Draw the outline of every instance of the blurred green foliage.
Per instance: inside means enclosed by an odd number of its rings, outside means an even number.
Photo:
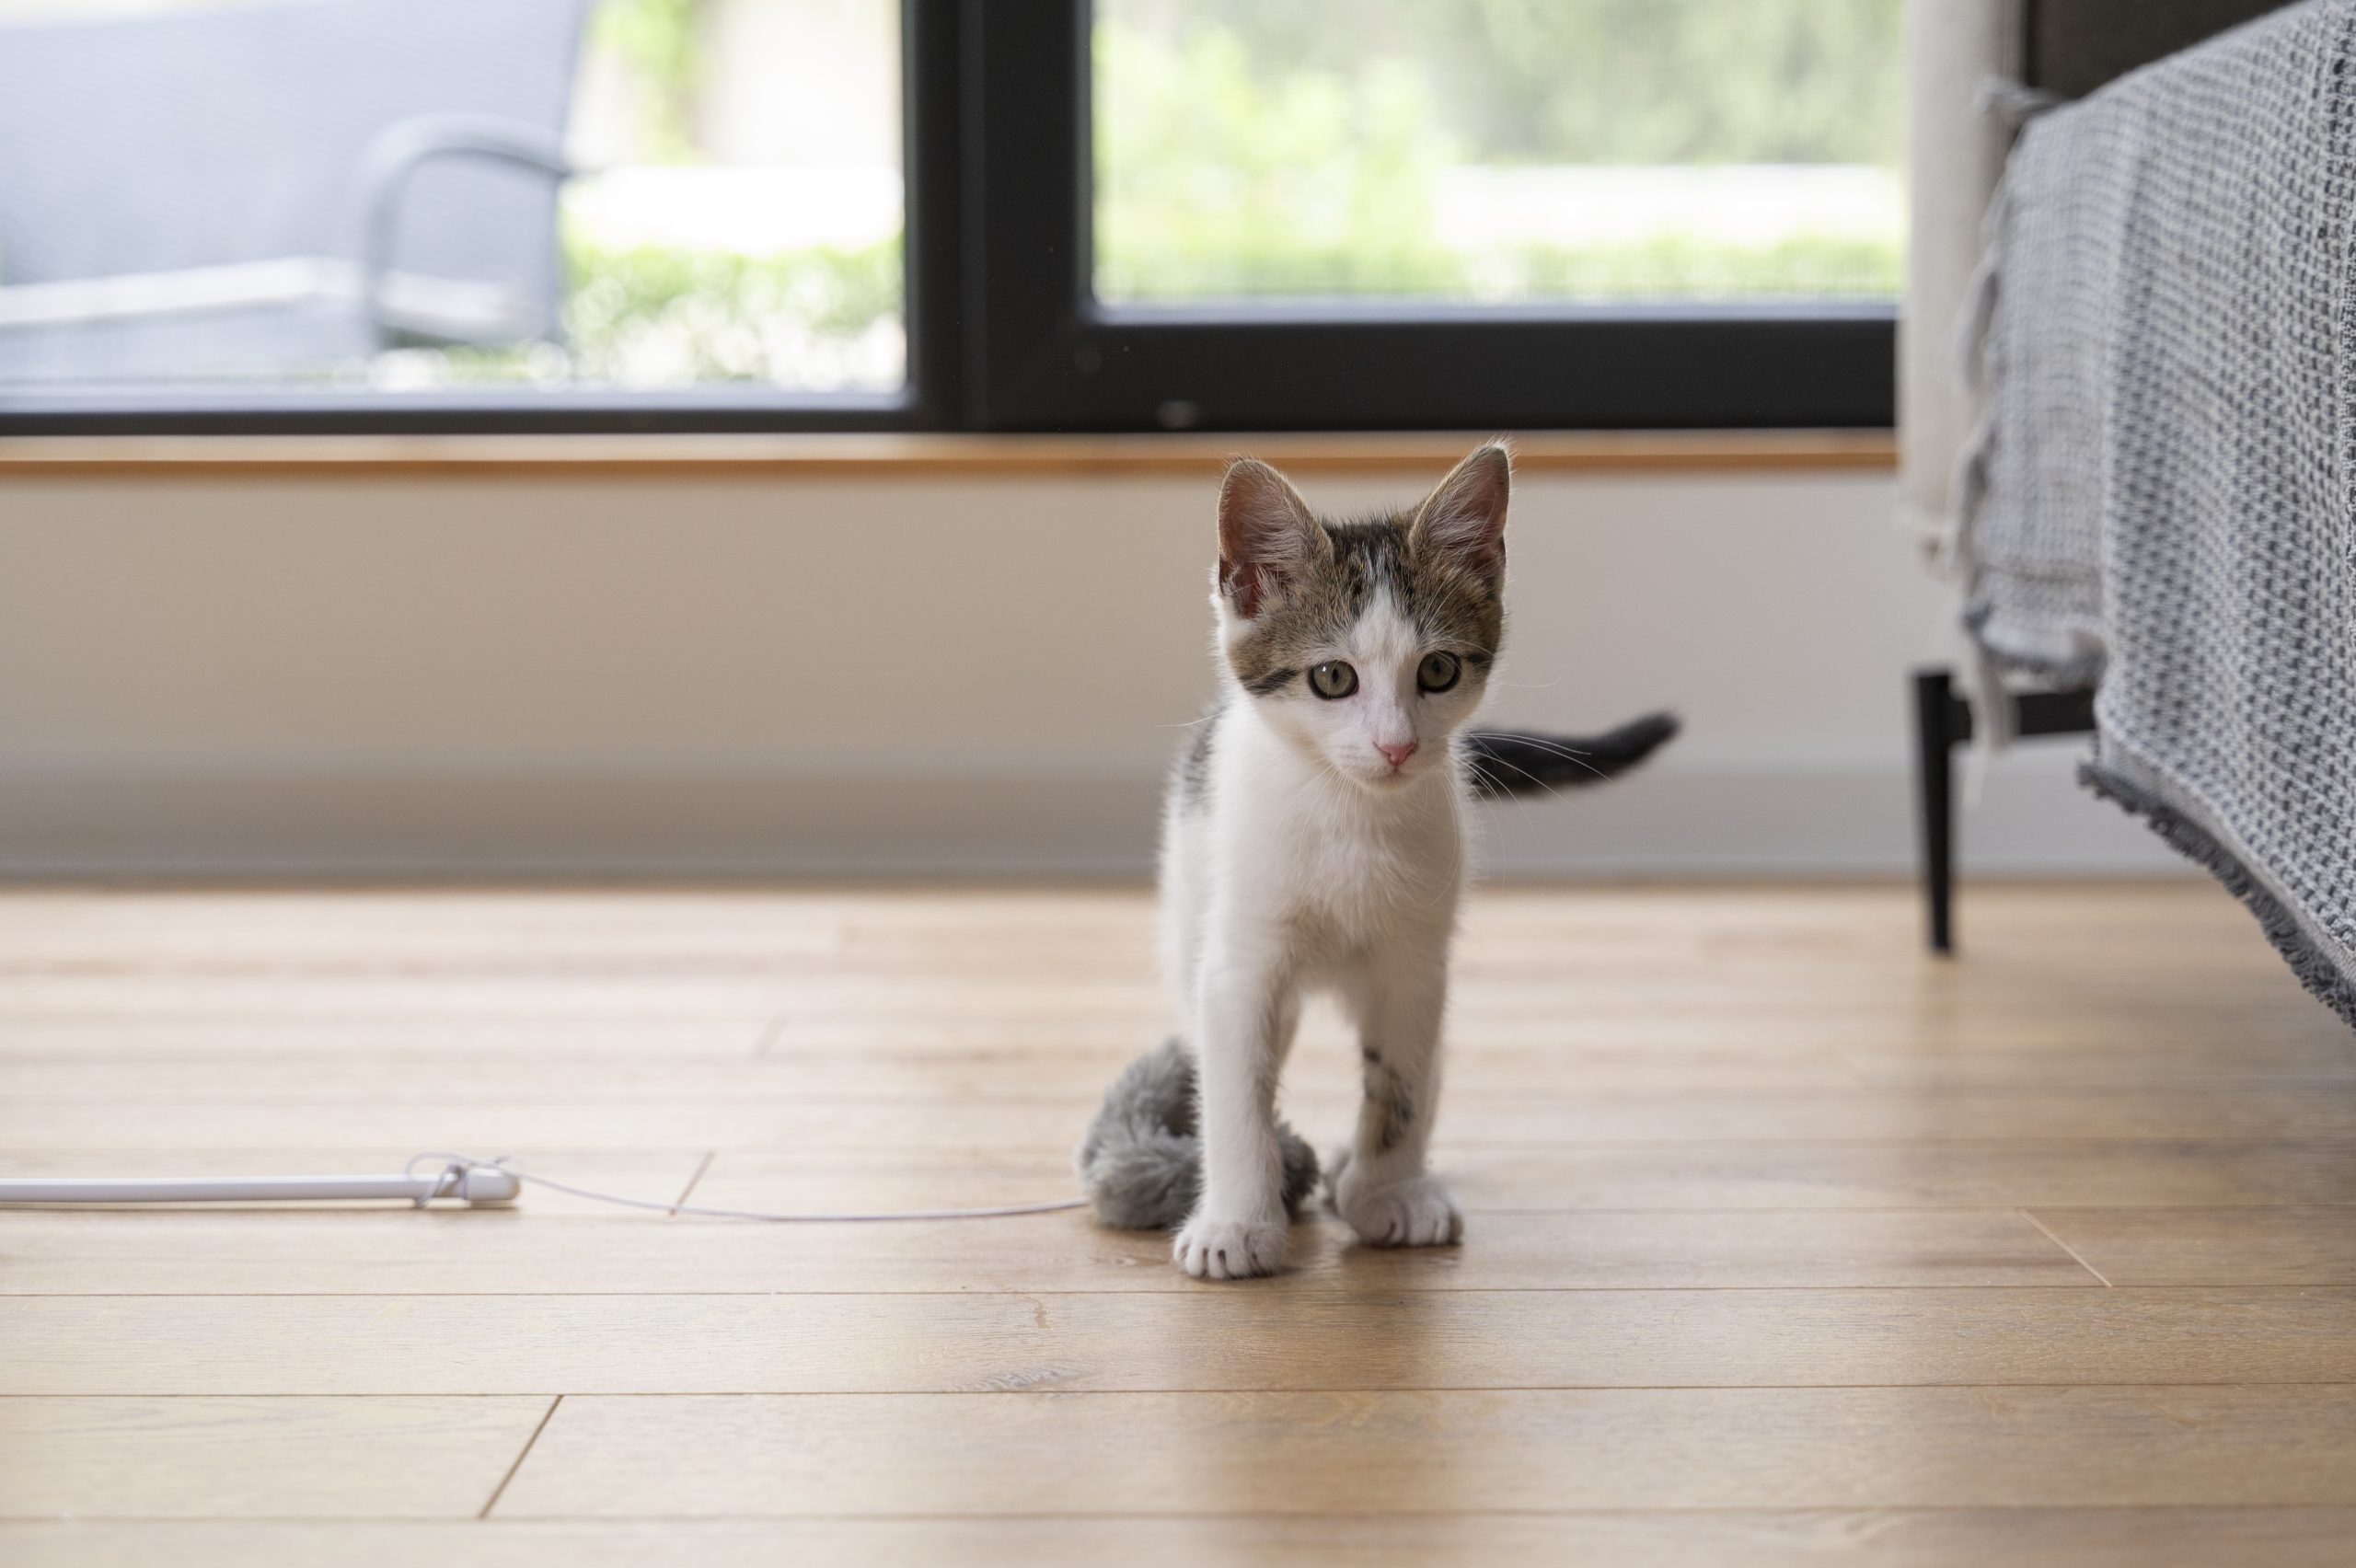
[[[759,256],[651,245],[609,248],[572,235],[567,241],[568,264],[582,282],[570,301],[570,329],[589,336],[612,332],[622,323],[655,317],[696,298],[730,298],[749,308],[789,308],[811,331],[837,335],[854,333],[899,307],[902,284],[900,241],[895,237],[860,248],[814,247]]]
[[[1434,195],[1444,171],[1461,166],[1831,164],[1898,167],[1901,135],[1900,0],[1099,0],[1094,35],[1097,283],[1107,297],[1136,300],[1357,294],[1597,299],[1894,294],[1900,272],[1900,237],[1850,233],[1738,239],[1684,231],[1572,246],[1528,243],[1472,256],[1440,233]],[[904,311],[900,242],[755,256],[648,245],[617,249],[568,234],[567,374],[586,380],[810,381],[811,359],[848,349]],[[691,121],[700,80],[696,0],[605,0],[596,25],[641,81],[650,156],[695,162]],[[483,354],[474,374],[516,374],[514,355]]]
[[[874,379],[869,339],[878,329],[895,326],[902,315],[902,250],[897,237],[860,248],[816,247],[759,256],[656,245],[609,248],[568,232],[564,248],[573,285],[566,305],[561,343],[488,349],[449,346],[435,352],[442,375],[460,383],[551,378],[606,385],[667,386],[731,382],[816,386],[863,385]]]
[[[682,163],[699,161],[693,135],[694,106],[703,70],[698,20],[700,0],[603,0],[593,15],[592,48],[610,52],[627,63],[639,91],[637,130],[643,158],[652,162]]]
[[[1802,236],[1770,243],[1738,244],[1688,235],[1669,235],[1637,241],[1577,247],[1533,246],[1519,248],[1510,259],[1519,292],[1533,297],[1593,301],[1622,299],[1723,300],[1749,297],[1888,299],[1897,291],[1902,260],[1896,242],[1824,236]]]
[[[1103,0],[1094,27],[1097,288],[1114,300],[1369,294],[1480,298],[1894,294],[1900,275],[1900,236],[1793,233],[1750,239],[1710,236],[1705,213],[1685,232],[1565,245],[1512,242],[1480,249],[1449,244],[1434,211],[1438,179],[1453,166],[1823,164],[1897,166],[1901,128],[1898,0],[1347,0],[1269,6],[1247,0]]]
[[[1899,163],[1902,150],[1902,0],[1096,0],[1097,36],[1132,34],[1172,48],[1210,33],[1231,38],[1262,82],[1305,75],[1352,77],[1371,59],[1402,62],[1434,85],[1431,124],[1472,162],[1516,164]]]
[[[1100,19],[1096,31],[1096,270],[1099,289],[1114,297],[1265,293],[1445,292],[1460,282],[1461,263],[1436,236],[1431,207],[1432,181],[1454,151],[1435,128],[1424,77],[1404,62],[1382,61],[1349,76],[1320,71],[1263,75],[1242,37],[1216,26],[1173,39]]]
[[[567,350],[572,375],[595,381],[646,380],[651,363],[664,380],[793,382],[809,378],[811,353],[846,350],[882,322],[898,320],[902,310],[902,246],[896,237],[860,248],[817,247],[759,256],[645,245],[624,248],[600,248],[575,236],[567,240],[568,261],[577,283],[566,309]]]

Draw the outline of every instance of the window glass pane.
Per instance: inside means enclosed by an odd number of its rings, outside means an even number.
[[[1902,264],[1900,0],[1101,0],[1094,7],[1095,294],[1112,304],[1187,303],[1218,299],[1403,296],[1466,303],[1894,298]]]
[[[905,382],[898,5],[884,0],[0,0],[0,398],[103,394],[131,401],[239,388],[412,393],[477,389],[893,391]]]

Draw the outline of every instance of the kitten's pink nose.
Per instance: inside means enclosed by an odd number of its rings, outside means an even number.
[[[1400,767],[1419,749],[1418,743],[1412,739],[1397,744],[1375,743],[1377,750],[1387,758],[1395,769]]]

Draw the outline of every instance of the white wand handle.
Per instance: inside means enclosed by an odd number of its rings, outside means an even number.
[[[515,1202],[521,1188],[515,1174],[489,1165],[476,1165],[461,1170],[442,1169],[412,1175],[343,1175],[280,1177],[73,1179],[0,1179],[0,1204],[167,1204],[382,1199],[422,1202],[439,1197],[459,1198],[475,1205],[506,1205]]]

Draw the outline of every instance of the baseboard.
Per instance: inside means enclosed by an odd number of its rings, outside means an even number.
[[[955,776],[894,771],[822,773],[784,767],[533,767],[464,763],[390,768],[158,765],[107,767],[0,766],[0,875],[17,879],[781,877],[1137,877],[1151,870],[1161,778],[1149,768]],[[1611,785],[1482,808],[1483,874],[1503,881],[1579,876],[1682,878],[1905,874],[1913,861],[1909,780],[1900,767],[1663,765]],[[2117,874],[2181,870],[2181,863],[2126,818],[2075,789],[2066,757],[2025,751],[1996,765],[1982,806],[1964,819],[1965,874]]]

